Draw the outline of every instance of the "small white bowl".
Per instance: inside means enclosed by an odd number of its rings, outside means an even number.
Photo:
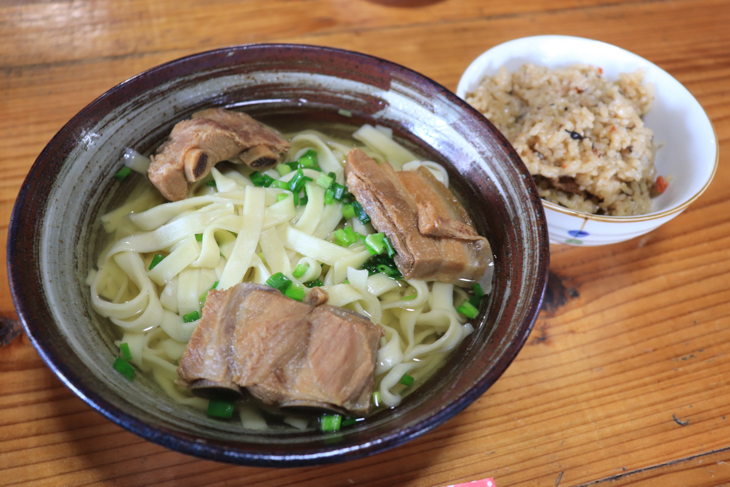
[[[600,245],[621,242],[649,232],[678,215],[702,194],[709,185],[718,166],[719,150],[715,131],[707,115],[692,94],[673,77],[649,61],[618,47],[595,40],[566,36],[537,36],[512,40],[489,49],[472,62],[461,77],[456,94],[463,99],[478,86],[484,76],[496,74],[501,66],[512,72],[527,63],[556,68],[583,62],[603,68],[603,76],[610,80],[618,78],[618,74],[642,68],[645,72],[644,82],[654,84],[657,93],[652,107],[643,122],[654,132],[654,139],[660,147],[656,153],[655,164],[659,175],[673,177],[666,191],[652,200],[651,213],[630,217],[593,215],[568,209],[543,200],[551,242],[578,245]]]

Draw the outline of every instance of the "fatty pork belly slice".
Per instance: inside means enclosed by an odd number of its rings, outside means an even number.
[[[368,413],[374,382],[374,371],[379,342],[383,334],[382,329],[364,317],[347,309],[325,305],[314,308],[308,315],[309,339],[306,354],[294,381],[290,387],[290,393],[279,401],[279,405],[285,407],[310,407],[340,410],[353,414],[364,416]]]
[[[210,290],[207,296],[202,317],[192,335],[177,371],[180,378],[180,383],[188,386],[194,394],[202,397],[221,396],[237,397],[241,395],[241,389],[233,382],[230,366],[230,345],[236,325],[236,320],[231,317],[230,313],[231,303],[229,291],[222,291]]]
[[[206,176],[214,165],[221,161],[227,160],[237,163],[244,163],[253,168],[264,169],[272,166],[279,162],[290,146],[289,142],[281,138],[275,131],[271,130],[244,113],[231,111],[219,108],[213,108],[194,113],[192,119],[182,121],[175,125],[168,140],[158,148],[157,154],[152,156],[148,172],[149,179],[160,191],[165,198],[171,201],[183,200],[187,195],[187,183],[198,181]]]
[[[371,218],[374,227],[390,239],[396,251],[395,262],[402,274],[408,279],[434,280],[444,282],[478,281],[483,275],[491,253],[486,239],[477,235],[466,212],[447,188],[429,173],[404,171],[398,173],[387,162],[379,165],[359,149],[353,149],[348,154],[345,172],[349,189]]]
[[[375,361],[382,330],[364,317],[343,309],[325,305],[312,308],[285,297],[258,296],[252,293],[248,301],[241,305],[247,308],[245,321],[240,321],[234,336],[232,357],[235,381],[264,403],[281,407],[297,407],[320,408],[360,415],[368,413],[374,380]]]

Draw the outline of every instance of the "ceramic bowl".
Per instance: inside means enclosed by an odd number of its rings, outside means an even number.
[[[190,56],[156,67],[118,85],[87,106],[61,129],[39,156],[22,186],[13,211],[8,240],[8,266],[12,294],[21,320],[39,354],[62,381],[95,410],[117,424],[149,440],[184,453],[209,459],[256,466],[299,466],[355,459],[394,447],[437,427],[476,399],[505,371],[524,343],[538,314],[547,280],[549,245],[540,198],[524,166],[509,144],[476,111],[440,85],[404,67],[366,55],[329,48],[297,45],[251,45],[226,48]],[[349,128],[367,122],[391,127],[397,139],[425,157],[445,163],[454,187],[471,211],[480,233],[488,236],[496,257],[494,288],[488,300],[483,300],[475,331],[449,357],[442,370],[405,399],[399,408],[382,411],[356,426],[335,433],[245,430],[239,422],[220,421],[176,404],[143,375],[131,383],[111,367],[117,354],[113,327],[93,310],[85,280],[105,242],[98,217],[120,203],[131,189],[133,177],[119,183],[113,176],[121,167],[124,150],[129,146],[145,154],[166,138],[174,124],[198,110],[213,106],[239,108],[266,122],[292,119]]]
[[[501,66],[512,72],[527,63],[556,68],[582,63],[600,66],[606,79],[617,79],[619,73],[644,69],[646,82],[655,84],[656,92],[654,104],[643,120],[654,131],[654,139],[660,146],[656,154],[655,164],[660,175],[670,175],[674,178],[663,195],[653,199],[650,214],[629,217],[601,216],[571,210],[543,200],[551,242],[578,245],[600,245],[621,242],[649,232],[678,215],[702,194],[709,185],[717,169],[719,153],[717,138],[709,118],[692,94],[673,77],[649,61],[618,47],[595,40],[566,36],[536,36],[513,40],[491,48],[473,61],[465,71],[458,84],[457,95],[463,98],[477,87],[483,77],[496,74]]]

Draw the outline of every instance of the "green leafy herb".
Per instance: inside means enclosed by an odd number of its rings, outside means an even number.
[[[149,267],[149,271],[155,268],[155,267],[166,257],[160,254],[156,254],[153,258]]]

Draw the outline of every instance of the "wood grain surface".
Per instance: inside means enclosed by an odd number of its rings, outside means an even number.
[[[487,0],[401,1],[329,0],[208,1],[178,0],[6,0],[0,3],[0,240],[5,246],[12,205],[27,172],[49,139],[80,109],[112,86],[144,70],[181,56],[226,45],[260,42],[293,42],[341,47],[379,56],[417,70],[453,90],[466,66],[485,49],[514,38],[542,34],[576,35],[609,42],[648,58],[681,81],[705,107],[720,140],[720,166],[710,189],[681,215],[652,233],[621,244],[592,248],[552,246],[550,290],[529,341],[502,378],[489,391],[454,419],[407,445],[363,460],[329,466],[281,470],[230,466],[184,456],[148,442],[110,423],[83,403],[47,369],[24,334],[0,349],[0,485],[168,485],[441,486],[493,476],[498,486],[639,485],[730,485],[730,166],[730,3],[726,0]],[[4,265],[0,277],[0,317],[16,318]]]

